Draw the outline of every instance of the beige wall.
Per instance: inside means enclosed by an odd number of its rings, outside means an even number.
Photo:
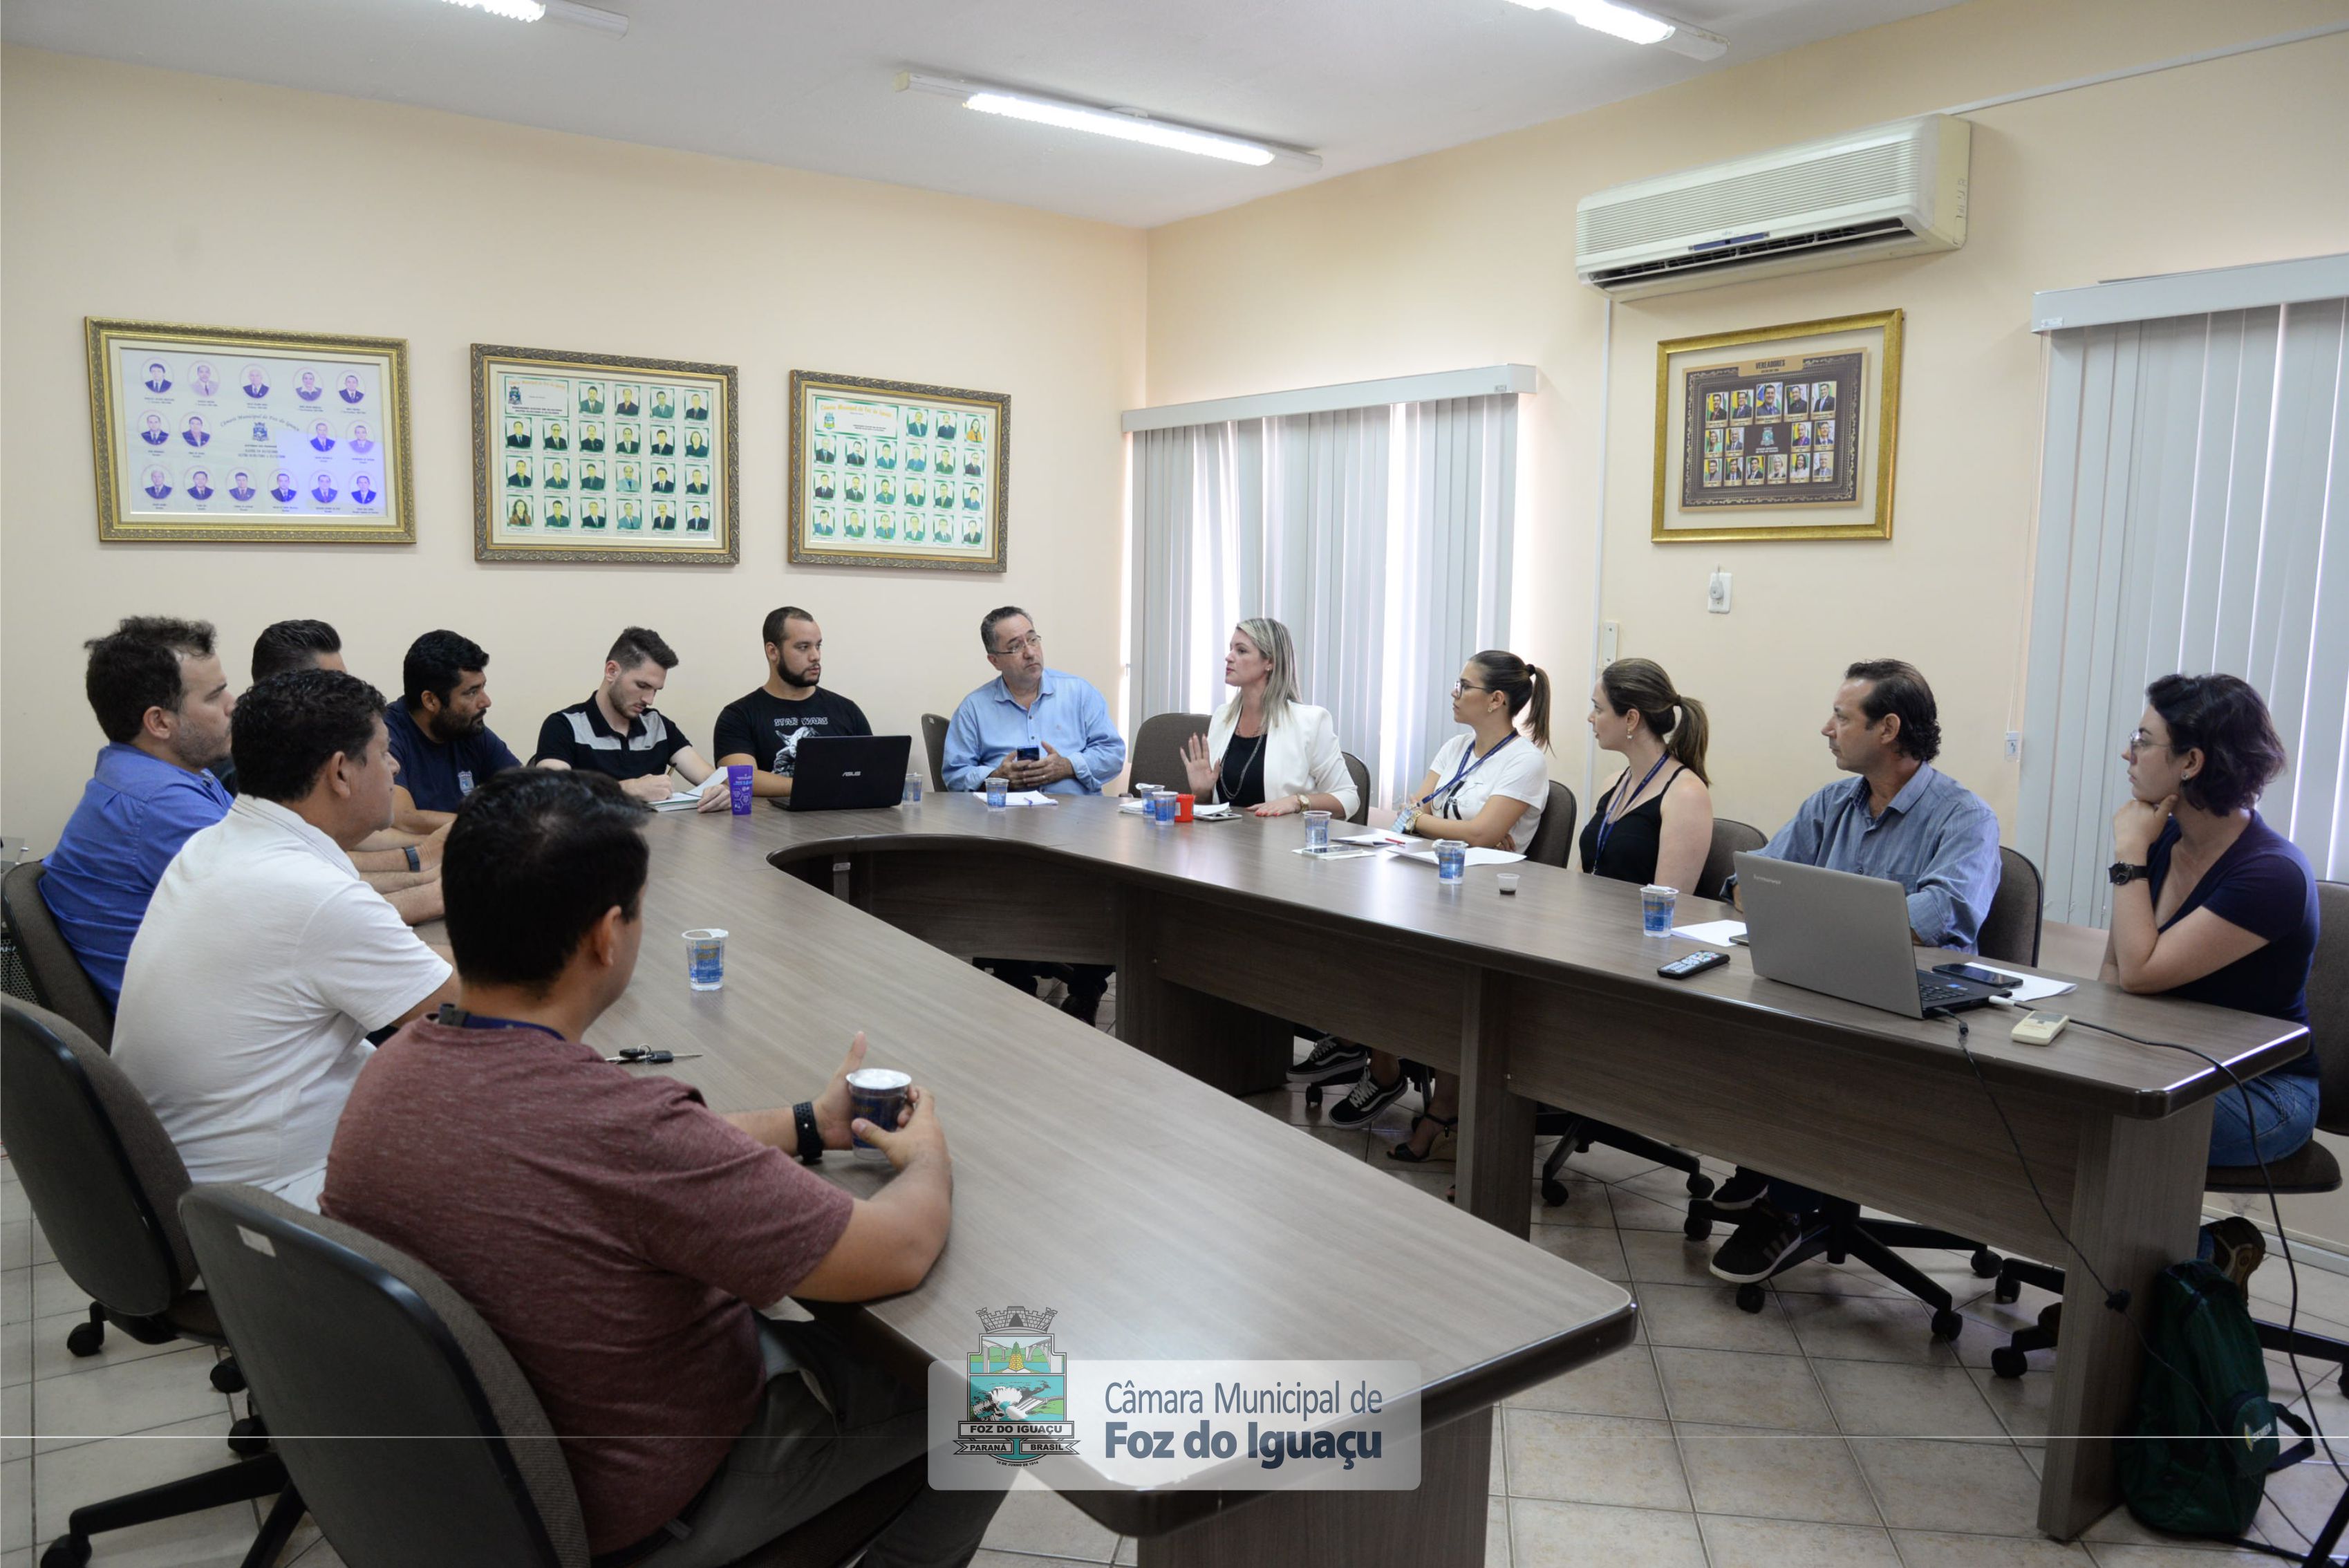
[[[1752,141],[1784,143],[2348,16],[2343,3],[2215,5],[2198,0],[1982,0],[1760,61],[1630,102],[1154,231],[1150,244],[1149,394],[1154,404],[1516,359],[1539,367],[1542,390],[1526,404],[1531,482],[1519,502],[1521,652],[1564,675],[1569,713],[1580,713],[1588,655],[1600,421],[1607,421],[1603,617],[1621,622],[1620,653],[1655,657],[1713,710],[1715,796],[1720,811],[1770,828],[1831,773],[1816,730],[1844,661],[1885,654],[1912,659],[1934,680],[1944,714],[1946,767],[2012,818],[2017,777],[2002,747],[2018,712],[2040,410],[2040,344],[2026,329],[2032,291],[2118,277],[2349,250],[2349,35],[1982,111],[1974,116],[1971,240],[1961,251],[1618,305],[1611,375],[1601,387],[1604,300],[1573,278],[1574,206],[1592,190],[1721,158]],[[1655,345],[1663,338],[1898,306],[1908,316],[1894,538],[1886,543],[1661,545],[1650,543]],[[1734,574],[1733,614],[1704,613],[1705,580],[1717,566]],[[1569,722],[1554,771],[1580,787],[1584,732]]]
[[[240,684],[254,635],[273,618],[317,615],[340,628],[355,670],[396,690],[401,651],[419,631],[449,625],[490,649],[493,728],[525,756],[543,714],[591,691],[612,633],[630,620],[655,626],[683,656],[664,706],[705,749],[718,708],[763,680],[759,620],[786,600],[815,608],[828,633],[827,680],[863,703],[879,729],[908,733],[990,675],[976,639],[978,616],[1008,599],[1034,610],[1054,661],[1116,691],[1123,472],[1115,415],[1141,400],[1144,239],[1138,232],[990,203],[382,105],[9,48],[0,67],[0,188],[5,188],[0,381],[0,823],[42,849],[53,843],[102,740],[79,695],[80,642],[134,610],[215,620]],[[105,545],[97,543],[81,321],[86,315],[404,337],[410,345],[419,540],[411,548]],[[483,565],[472,560],[468,352],[474,341],[719,361],[740,367],[742,563],[732,570]],[[1009,571],[1003,576],[786,567],[783,528],[787,374],[797,368],[980,388],[1012,396]],[[625,264],[675,219],[689,219],[672,252],[692,275],[654,289]]]

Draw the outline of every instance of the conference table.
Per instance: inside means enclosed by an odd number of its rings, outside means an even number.
[[[996,826],[975,801],[946,798],[896,814],[658,815],[652,818],[643,950],[631,986],[587,1035],[609,1055],[630,1044],[702,1054],[652,1069],[691,1082],[721,1111],[788,1105],[818,1093],[858,1030],[868,1036],[868,1065],[904,1068],[932,1096],[955,1163],[954,1225],[943,1256],[917,1290],[852,1308],[811,1307],[917,1387],[932,1364],[962,1365],[979,1345],[982,1309],[1052,1309],[1056,1349],[1077,1359],[1408,1361],[1420,1368],[1421,1484],[1415,1492],[1065,1490],[1069,1501],[1111,1530],[1140,1537],[1140,1560],[1153,1568],[1318,1564],[1470,1565],[1484,1563],[1494,1405],[1633,1342],[1637,1311],[1626,1290],[1506,1233],[1195,1076],[1039,1002],[950,954],[835,898],[823,838],[925,828],[959,837]],[[972,895],[956,919],[979,945],[1035,946],[1030,866]],[[681,932],[712,926],[730,932],[723,989],[688,989]],[[817,1168],[854,1193],[876,1191],[888,1169],[834,1152]],[[1520,1209],[1532,1196],[1531,1152],[1517,1176]]]
[[[2095,1282],[2132,1288],[2140,1325],[2152,1275],[2194,1249],[2217,1072],[2195,1056],[2092,1032],[2086,1023],[2198,1047],[2248,1079],[2305,1051],[2300,1025],[2084,982],[2058,1003],[2076,1023],[2050,1047],[2015,1043],[1997,1009],[1966,1020],[1911,1020],[1756,977],[1742,948],[1726,965],[1679,982],[1655,971],[1696,944],[1641,935],[1638,888],[1526,863],[1513,896],[1483,867],[1447,887],[1430,865],[1392,857],[1309,857],[1298,817],[1155,825],[1101,797],[993,809],[973,794],[933,794],[916,805],[663,824],[654,857],[663,920],[736,925],[739,965],[759,964],[761,992],[843,1029],[876,985],[921,1029],[924,1069],[957,1034],[991,1053],[1004,1031],[1084,1057],[1089,1154],[1050,1168],[1126,1196],[1151,1218],[1097,1236],[1084,1319],[1137,1312],[1178,1272],[1154,1227],[1177,1222],[1163,1195],[1220,1187],[1214,1212],[1247,1241],[1216,1262],[1217,1321],[1148,1343],[1157,1355],[1218,1341],[1232,1318],[1319,1324],[1353,1345],[1444,1343],[1455,1312],[1480,1324],[1475,1345],[1554,1368],[1630,1330],[1605,1287],[1538,1262],[1530,1245],[1460,1268],[1433,1254],[1474,1244],[1413,1193],[1351,1161],[1309,1160],[1309,1138],[1267,1139],[1232,1098],[1283,1083],[1299,1023],[1461,1075],[1457,1205],[1501,1240],[1527,1233],[1536,1106],[1564,1107],[2033,1258],[2069,1266],[2038,1521],[2047,1535],[2070,1540],[2115,1501],[2111,1441],[2134,1398],[2141,1342]],[[1114,964],[1117,1033],[1130,1050],[1069,1042],[1050,1012],[996,981],[992,993],[886,940],[887,927],[942,955]],[[722,869],[695,853],[701,901],[681,896],[673,867],[703,841],[726,844]],[[961,1232],[944,1277],[920,1294],[968,1310]],[[1446,1377],[1474,1382],[1466,1365],[1427,1351],[1432,1409],[1451,1412]],[[804,1079],[720,1082],[728,1105],[804,1089]],[[940,1096],[949,1130],[970,1124],[959,1078]],[[1231,1279],[1234,1257],[1282,1254],[1264,1278]],[[1727,907],[1683,898],[1681,924],[1733,915]],[[757,951],[775,940],[809,944],[807,965]],[[1068,1155],[1070,1128],[1036,1128],[1038,1147]],[[740,869],[750,852],[792,875],[763,881]],[[1455,1423],[1461,1449],[1484,1442],[1482,1420]],[[927,1347],[928,1307],[878,1308],[919,1321]],[[635,1009],[649,1032],[672,997]],[[876,1062],[916,1045],[875,1039]],[[1335,1334],[1332,1313],[1378,1332]]]

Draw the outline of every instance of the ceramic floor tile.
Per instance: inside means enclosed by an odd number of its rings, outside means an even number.
[[[1610,1568],[1708,1568],[1695,1517],[1692,1513],[1513,1499],[1510,1507],[1513,1559],[1516,1568],[1588,1568],[1595,1563]]]
[[[1889,1363],[1815,1359],[1812,1364],[1840,1428],[1848,1434],[1919,1438],[2003,1438],[2004,1428],[1966,1369],[1956,1366],[1914,1366]]]
[[[2091,1543],[2087,1549],[2097,1568],[2214,1568],[2218,1564],[2234,1568],[2272,1567],[2278,1559],[2246,1548],[2213,1551],[2178,1546],[2118,1545],[2107,1543]]]
[[[1702,1515],[1699,1521],[1712,1568],[1903,1568],[1890,1535],[1879,1526],[1858,1526]]]
[[[33,1451],[34,1417],[31,1384],[26,1383],[0,1389],[0,1461],[14,1461],[29,1459]]]
[[[1683,1196],[1675,1203],[1660,1201],[1616,1185],[1608,1190],[1615,1221],[1619,1229],[1680,1233],[1687,1220],[1687,1201]],[[1725,1239],[1725,1233],[1716,1228],[1715,1241]]]
[[[1893,1529],[2037,1538],[2038,1478],[2011,1442],[1933,1442],[1882,1438],[1856,1438],[1851,1445],[1887,1524]]]
[[[32,1264],[32,1233],[35,1223],[29,1220],[9,1220],[0,1222],[0,1272],[29,1268]]]
[[[1009,1492],[986,1533],[984,1546],[1000,1551],[1059,1557],[1105,1564],[1114,1556],[1118,1535],[1093,1521],[1059,1495],[1049,1490],[1019,1489]]]
[[[1726,1231],[1716,1231],[1714,1241],[1690,1242],[1677,1231],[1624,1231],[1619,1234],[1631,1281],[1713,1286],[1721,1283],[1709,1271],[1709,1262],[1720,1240],[1725,1239]]]
[[[109,1326],[97,1355],[78,1357],[68,1349],[67,1339],[73,1330],[88,1320],[85,1311],[58,1314],[20,1327],[29,1339],[33,1376],[37,1380],[75,1375],[164,1355],[182,1353],[192,1348],[189,1342],[172,1340],[155,1345],[143,1344],[116,1327]]]
[[[1507,1470],[1512,1496],[1640,1508],[1686,1510],[1692,1505],[1671,1428],[1668,1423],[1523,1409],[1506,1412]]]
[[[2093,1568],[2085,1547],[2044,1540],[1897,1531],[1892,1534],[1907,1568]]]
[[[2055,1380],[2049,1370],[2036,1368],[2021,1378],[2004,1379],[1988,1371],[1968,1368],[1968,1374],[2009,1435],[2023,1444],[2043,1446],[2048,1434]]]
[[[1653,1160],[1595,1142],[1590,1147],[1569,1155],[1561,1171],[1561,1175],[1611,1183],[1631,1181],[1660,1168]],[[1542,1139],[1536,1153],[1545,1162],[1554,1140]],[[1675,1180],[1681,1179],[1676,1172],[1671,1173]]]
[[[1677,1210],[1685,1218],[1692,1198],[1687,1189],[1688,1178],[1679,1170],[1661,1166],[1654,1166],[1643,1172],[1611,1180],[1610,1185],[1615,1192],[1645,1198]]]
[[[1510,1538],[1508,1502],[1504,1497],[1488,1498],[1484,1563],[1485,1568],[1512,1568],[1513,1559]]]
[[[2264,1501],[2254,1525],[2267,1539],[2289,1548],[2305,1550],[2341,1500],[2349,1483],[2321,1452],[2310,1459],[2267,1477]],[[2344,1467],[2349,1469],[2349,1449],[2336,1449]]]
[[[1955,1345],[1934,1338],[1931,1333],[1933,1310],[1910,1297],[1839,1296],[1782,1292],[1787,1316],[1805,1353],[1816,1357],[1956,1366],[1961,1358]],[[1960,1342],[1970,1333],[1982,1343],[1982,1360],[1987,1366],[1988,1346],[2002,1340],[1989,1328],[1969,1320]]]
[[[2156,1531],[2137,1521],[2125,1507],[2116,1507],[2082,1533],[2081,1542],[2094,1552],[2139,1549],[2159,1552],[2191,1552],[2223,1556],[2233,1550],[2224,1542],[2172,1536]]]
[[[1528,1240],[1535,1245],[1595,1274],[1612,1282],[1628,1282],[1630,1279],[1619,1233],[1610,1225],[1580,1226],[1537,1223],[1531,1227]]]
[[[69,1445],[123,1433],[135,1433],[208,1416],[215,1418],[223,1439],[230,1421],[228,1399],[212,1387],[207,1376],[215,1359],[209,1348],[194,1347],[165,1355],[129,1361],[70,1376],[38,1379],[32,1386],[37,1450],[44,1453]]]
[[[1684,1469],[1697,1511],[1702,1513],[1849,1524],[1878,1524],[1881,1520],[1866,1482],[1846,1440],[1839,1436],[1785,1433],[1676,1422]]]
[[[9,1324],[0,1326],[0,1386],[11,1386],[30,1381],[33,1376],[35,1324]]]
[[[1140,1542],[1136,1537],[1121,1537],[1113,1562],[1124,1568],[1137,1568],[1139,1562],[1139,1552]]]
[[[1667,1412],[1652,1354],[1644,1344],[1635,1344],[1576,1370],[1509,1397],[1504,1403],[1511,1408],[1536,1408],[1587,1414],[1661,1419]]]
[[[1659,1347],[1654,1354],[1664,1386],[1668,1407],[1673,1420],[1814,1432],[1834,1431],[1833,1419],[1807,1360],[1795,1356]]]
[[[28,1459],[0,1464],[0,1550],[11,1551],[30,1548],[35,1542],[32,1490],[32,1461]]]
[[[1736,1305],[1737,1288],[1716,1282],[1709,1286],[1651,1282],[1636,1284],[1633,1291],[1649,1341],[1660,1346],[1795,1355],[1801,1348],[1774,1293],[1764,1293],[1762,1311],[1749,1314]]]

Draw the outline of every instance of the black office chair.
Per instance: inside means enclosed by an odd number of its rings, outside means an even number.
[[[1341,758],[1347,769],[1357,796],[1357,805],[1346,819],[1349,823],[1359,825],[1366,824],[1371,803],[1371,773],[1366,763],[1352,753],[1341,752]]]
[[[1552,780],[1550,784],[1542,818],[1533,840],[1525,849],[1526,857],[1533,863],[1553,867],[1568,866],[1573,844],[1578,812],[1576,797],[1568,786]]]
[[[38,889],[46,867],[37,861],[17,864],[0,881],[0,909],[18,952],[22,955],[40,1005],[67,1021],[103,1049],[109,1049],[114,1021],[111,1010],[60,932]]]
[[[2311,1051],[2316,1055],[2320,1080],[2319,1131],[2349,1136],[2349,883],[2318,881],[2321,929],[2307,987]],[[2271,1185],[2278,1195],[2321,1194],[2338,1190],[2344,1182],[2337,1157],[2313,1137],[2299,1150],[2265,1167],[2207,1167],[2205,1191],[2264,1197]],[[2028,1369],[2027,1353],[2056,1345],[2060,1303],[2043,1311],[2036,1324],[2018,1331],[1991,1355],[1992,1370],[2001,1378],[2020,1378]],[[2329,1360],[2349,1369],[2349,1343],[2257,1319],[2253,1324],[2263,1348]],[[2014,1302],[2026,1282],[2061,1294],[2065,1276],[2060,1268],[2009,1258],[2000,1270],[1993,1299],[2004,1305]]]
[[[943,793],[947,787],[944,776],[944,748],[949,727],[948,718],[936,713],[925,712],[920,718],[933,791]]]
[[[1767,844],[1767,837],[1759,830],[1742,821],[1715,817],[1708,855],[1694,891],[1698,897],[1722,901],[1727,898],[1729,879],[1734,871],[1734,854],[1760,849]]]
[[[488,1324],[445,1281],[418,1261],[349,1226],[305,1211],[253,1187],[223,1185],[193,1188],[179,1205],[197,1260],[273,1420],[276,1452],[292,1480],[285,1497],[310,1512],[333,1549],[354,1568],[465,1563],[587,1568],[586,1530],[574,1484],[545,1413],[517,1364]],[[918,1495],[926,1476],[917,1459],[737,1563],[734,1568],[813,1568],[852,1561]]]
[[[143,1345],[184,1340],[217,1346],[226,1343],[211,1295],[192,1286],[198,1271],[175,1206],[190,1181],[174,1147],[146,1102],[107,1055],[69,1023],[47,1011],[5,997],[0,1006],[0,1130],[35,1215],[68,1277],[95,1298],[90,1321],[77,1327],[67,1343],[77,1355],[97,1354],[109,1323]],[[42,1557],[43,1568],[77,1568],[89,1559],[93,1534],[271,1495],[285,1488],[285,1470],[267,1448],[256,1417],[232,1426],[230,1446],[245,1458],[239,1463],[73,1511],[66,1533]],[[273,1563],[299,1518],[299,1507],[274,1534],[265,1528],[246,1560],[249,1568]],[[224,1395],[245,1387],[237,1361],[215,1362],[210,1380]]]
[[[1185,790],[1187,775],[1182,757],[1190,736],[1206,734],[1211,716],[1201,713],[1160,713],[1144,720],[1137,731],[1129,755],[1128,787],[1129,793],[1143,783],[1180,791]]]

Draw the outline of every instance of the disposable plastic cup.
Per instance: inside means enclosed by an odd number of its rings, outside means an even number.
[[[1517,892],[1519,881],[1519,874],[1504,872],[1496,874],[1496,881],[1499,892],[1504,895],[1514,895]]]
[[[1154,792],[1151,797],[1152,814],[1154,822],[1163,825],[1172,825],[1175,819],[1176,805],[1175,792],[1163,788]]]
[[[988,779],[985,785],[987,803],[991,807],[1000,808],[1007,805],[1009,789],[1009,779],[1002,776],[995,776]]]
[[[724,981],[725,946],[729,932],[721,929],[701,929],[684,931],[689,986],[695,992],[721,990]]]
[[[918,804],[922,801],[923,784],[920,774],[908,773],[905,776],[901,798],[903,804]]]
[[[1458,884],[1464,880],[1468,845],[1464,841],[1447,839],[1439,841],[1436,846],[1436,857],[1439,872],[1439,882],[1446,884]]]
[[[1306,846],[1309,851],[1318,854],[1327,852],[1330,845],[1330,813],[1325,810],[1310,809],[1303,813],[1306,830]]]
[[[730,813],[738,815],[750,815],[753,803],[752,764],[728,764],[727,772]]]
[[[1644,935],[1661,937],[1669,936],[1672,928],[1677,892],[1675,888],[1651,884],[1641,888],[1642,927]]]
[[[889,1131],[896,1129],[912,1078],[899,1070],[868,1067],[848,1074],[852,1119],[863,1119]],[[885,1161],[887,1157],[880,1147],[853,1135],[853,1151],[856,1158],[872,1161]]]

